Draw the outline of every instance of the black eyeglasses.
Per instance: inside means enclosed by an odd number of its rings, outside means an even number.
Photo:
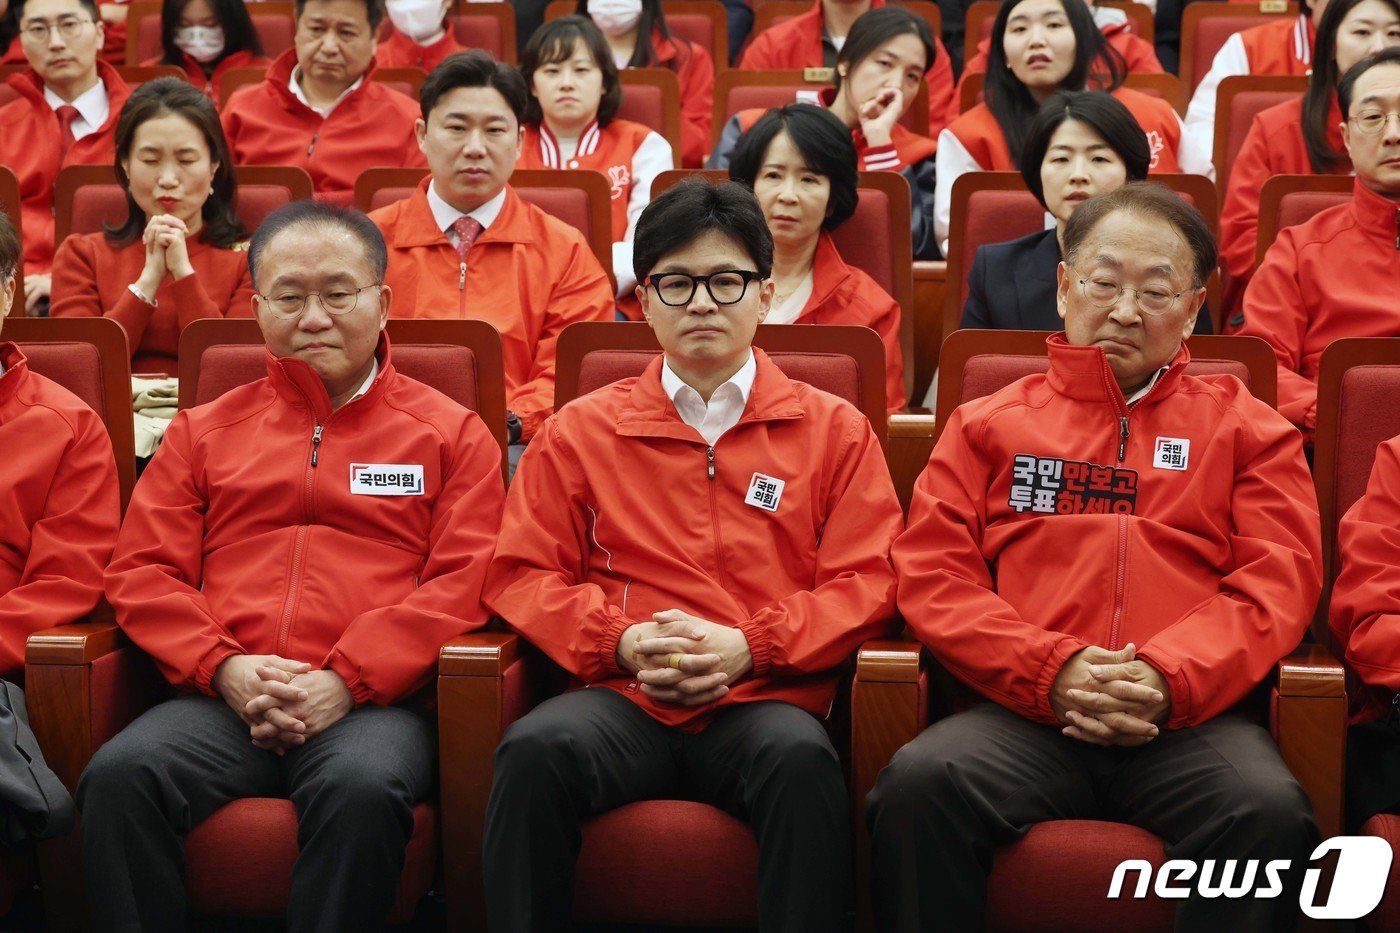
[[[645,283],[654,289],[663,304],[674,307],[685,307],[691,302],[699,285],[703,283],[712,300],[718,305],[733,305],[743,298],[750,283],[763,280],[764,276],[756,271],[744,270],[724,270],[705,275],[694,276],[683,273],[665,273],[648,276]]]

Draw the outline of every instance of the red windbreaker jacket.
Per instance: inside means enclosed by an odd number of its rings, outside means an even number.
[[[111,443],[100,417],[72,393],[29,369],[24,355],[13,343],[0,343],[0,447],[5,459],[5,494],[0,496],[0,677],[13,680],[23,675],[26,638],[35,631],[78,620],[94,608],[102,594],[102,572],[112,552],[120,520],[118,482]]]
[[[835,668],[865,640],[891,630],[896,588],[888,549],[903,520],[881,448],[867,420],[848,403],[788,378],[756,349],[757,375],[742,417],[712,448],[681,418],[660,383],[660,356],[642,373],[571,402],[550,418],[525,452],[514,479],[485,594],[487,606],[584,684],[616,690],[665,725],[702,730],[715,709],[737,703],[779,699],[825,716],[835,694]],[[616,663],[618,641],[626,628],[673,607],[745,632],[754,669],[717,702],[697,709],[654,703]],[[765,504],[750,503],[766,492]]]
[[[1048,339],[1051,369],[956,409],[914,491],[908,529],[893,547],[900,579],[899,608],[912,629],[945,667],[976,691],[1035,722],[1056,723],[1048,695],[1054,679],[1069,657],[1092,644],[1115,650],[1130,642],[1170,685],[1170,729],[1197,725],[1229,709],[1259,683],[1304,634],[1321,588],[1319,515],[1298,431],[1231,376],[1184,376],[1189,354],[1185,347],[1144,398],[1129,408],[1099,347],[1072,347],[1057,333]]]
[[[333,411],[321,379],[301,360],[268,357],[268,377],[229,391],[215,402],[178,413],[132,499],[106,579],[106,593],[125,632],[151,656],[171,684],[212,694],[211,679],[220,663],[231,655],[274,653],[338,672],[359,704],[393,705],[430,681],[441,644],[486,622],[479,595],[504,505],[500,448],[477,416],[431,388],[395,373],[386,336],[380,338],[378,376],[367,393]]]

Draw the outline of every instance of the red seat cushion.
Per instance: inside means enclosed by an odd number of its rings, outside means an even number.
[[[1175,912],[1174,904],[1150,894],[1143,901],[1124,896],[1112,901],[1106,898],[1116,865],[1127,859],[1145,859],[1157,869],[1166,859],[1162,839],[1142,829],[1122,823],[1080,820],[1062,820],[1038,824],[1023,838],[997,852],[988,886],[986,929],[1002,931],[1033,931],[1132,930],[1138,933],[1154,930],[1171,931]],[[1138,872],[1131,873],[1123,890],[1131,893],[1136,886]]]
[[[1365,918],[1367,928],[1373,930],[1400,930],[1400,881],[1397,877],[1397,872],[1392,870],[1379,906]],[[1361,834],[1375,836],[1385,839],[1393,850],[1400,850],[1400,816],[1384,814],[1374,816],[1361,827]]]
[[[284,915],[290,895],[291,873],[298,854],[297,820],[292,803],[287,799],[247,798],[229,803],[200,824],[187,836],[185,844],[186,886],[191,912],[206,916],[274,917]],[[433,883],[437,854],[435,806],[422,802],[414,808],[414,830],[408,845],[396,901],[388,922],[401,923],[411,919],[418,904]]]
[[[576,872],[574,916],[577,921],[605,923],[700,924],[720,926],[757,926],[757,847],[749,826],[715,807],[689,801],[655,800],[629,804],[587,822]],[[676,845],[680,836],[664,831],[666,827],[684,828],[684,845]]]

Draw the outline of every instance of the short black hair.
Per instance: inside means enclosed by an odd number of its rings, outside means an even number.
[[[1352,66],[1341,78],[1337,87],[1337,94],[1343,120],[1351,118],[1350,110],[1355,84],[1363,74],[1375,67],[1391,64],[1400,64],[1400,46],[1391,46],[1361,60]]]
[[[544,116],[533,90],[533,75],[540,67],[564,61],[570,57],[576,44],[581,43],[595,61],[602,75],[602,94],[596,118],[599,125],[605,127],[613,120],[621,106],[623,94],[619,73],[604,35],[591,19],[583,16],[569,15],[545,23],[533,33],[524,50],[520,70],[526,85],[528,100],[524,122],[538,125]]]
[[[857,156],[850,130],[829,110],[806,103],[796,103],[768,111],[737,141],[729,165],[730,178],[753,188],[769,146],[780,133],[787,133],[810,170],[827,178],[830,184],[829,213],[822,225],[823,230],[834,230],[854,213],[858,199],[858,181]]]
[[[387,268],[387,248],[382,234],[374,222],[359,210],[310,199],[303,199],[287,204],[267,216],[253,234],[248,252],[248,262],[250,277],[257,288],[257,269],[264,250],[279,233],[293,226],[309,225],[342,229],[352,234],[361,242],[377,282],[382,282]]]
[[[18,234],[5,211],[0,209],[0,279],[8,279],[14,276],[19,267],[22,256],[22,245]],[[3,205],[7,209],[18,210],[19,205]],[[15,296],[22,302],[24,296]]]
[[[421,115],[425,123],[443,95],[458,88],[489,87],[495,89],[506,101],[519,124],[524,122],[529,99],[525,82],[519,71],[512,65],[494,60],[489,54],[477,48],[447,56],[426,78],[419,92]]]
[[[1053,136],[1063,123],[1073,120],[1083,123],[1100,136],[1125,164],[1127,181],[1141,181],[1147,178],[1151,157],[1145,133],[1128,108],[1107,92],[1096,91],[1056,92],[1042,105],[1028,127],[1027,136],[1020,160],[1020,172],[1028,188],[1042,205],[1046,207],[1041,176],[1042,166]]]
[[[101,25],[102,21],[98,4],[95,0],[78,0],[79,5],[92,16],[94,23]],[[19,0],[19,2],[12,4],[11,9],[17,23],[22,23],[24,10],[27,0]]]
[[[684,247],[706,233],[716,231],[731,237],[741,245],[754,262],[760,275],[767,279],[771,274],[773,243],[767,224],[756,198],[750,189],[734,181],[713,183],[703,178],[687,178],[653,199],[640,216],[634,233],[633,266],[637,282],[644,282],[661,258]]]
[[[1162,220],[1172,225],[1186,241],[1193,258],[1192,284],[1196,288],[1202,288],[1218,264],[1218,250],[1214,237],[1207,223],[1195,207],[1173,191],[1158,183],[1141,181],[1126,184],[1114,192],[1090,198],[1074,211],[1064,229],[1064,253],[1067,264],[1076,262],[1078,249],[1101,220],[1118,211],[1125,211]]]
[[[386,10],[385,0],[362,0],[365,6],[366,17],[371,30],[377,30],[385,16]],[[303,13],[307,0],[293,0],[294,6],[294,20],[299,21]]]
[[[932,32],[926,20],[902,7],[892,5],[868,10],[854,21],[837,56],[837,70],[832,79],[838,92],[841,87],[842,79],[839,66],[845,65],[847,75],[851,73],[867,58],[892,39],[908,34],[917,37],[925,51],[925,75],[935,64],[936,48]]]

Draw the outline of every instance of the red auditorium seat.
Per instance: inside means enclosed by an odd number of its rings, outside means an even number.
[[[55,246],[60,245],[69,234],[86,234],[103,230],[103,224],[118,225],[125,221],[127,214],[125,195],[117,181],[112,165],[74,165],[62,168],[55,186]],[[290,201],[312,197],[312,180],[303,168],[291,166],[235,166],[235,177],[239,185],[235,203],[235,213],[244,223],[250,235],[267,215]]]
[[[749,828],[712,807],[685,801],[654,800],[621,808],[586,823],[576,877],[575,919],[601,923],[652,923],[756,926],[756,846]],[[443,648],[439,671],[445,878],[449,928],[465,926],[483,915],[481,848],[483,819],[491,782],[491,755],[505,729],[539,702],[563,688],[565,675],[516,635],[480,632],[460,638]],[[866,328],[849,327],[760,325],[754,342],[791,376],[848,399],[866,413],[884,444],[884,350],[877,336]],[[641,372],[660,351],[651,329],[640,323],[589,323],[572,324],[559,339],[555,403],[558,408],[579,395]],[[671,847],[647,848],[644,826],[685,824],[690,841],[683,853]],[[686,892],[677,895],[673,881],[684,876]],[[852,787],[854,799],[862,799],[867,788]],[[449,769],[449,759],[463,763],[461,769]]]
[[[514,6],[505,2],[476,2],[454,4],[454,11],[448,14],[447,20],[457,41],[468,48],[480,48],[490,53],[495,59],[515,64],[517,43]]]
[[[796,102],[800,99],[809,100],[830,85],[826,81],[808,81],[803,70],[742,70],[732,69],[718,74],[715,86],[712,143],[717,142],[728,120],[741,111],[753,109],[765,110]],[[922,79],[918,93],[900,119],[900,124],[912,132],[925,136],[929,134],[928,82]]]
[[[664,13],[667,27],[674,36],[700,46],[709,54],[717,72],[728,69],[728,19],[724,6],[716,0],[665,0]],[[577,3],[572,0],[552,0],[545,9],[545,22],[576,13]]]
[[[1255,266],[1259,265],[1281,229],[1303,223],[1322,210],[1348,202],[1352,196],[1354,181],[1353,176],[1277,175],[1268,179],[1261,190]]]
[[[1164,859],[1162,840],[1129,826],[1110,827],[1099,821],[1057,821],[1040,824],[1022,840],[997,852],[988,890],[987,929],[1041,931],[1053,916],[1055,929],[1171,929],[1173,905],[1159,899],[1106,901],[1103,889],[1116,862],[1133,857],[1159,865]],[[1311,798],[1324,838],[1341,830],[1342,751],[1345,734],[1344,674],[1340,666],[1318,645],[1304,645],[1280,662],[1271,707],[1272,728],[1283,758]],[[906,640],[884,640],[861,648],[852,696],[852,757],[857,783],[871,782],[893,754],[937,716],[953,710],[932,710],[933,695],[967,697],[929,662],[926,667],[919,644]],[[1044,332],[967,330],[956,332],[944,343],[940,365],[937,424],[941,428],[956,405],[992,392],[1023,376],[1048,369]],[[1276,398],[1276,360],[1266,342],[1235,337],[1197,336],[1190,338],[1192,373],[1232,373],[1242,378],[1256,396],[1273,405]]]
[[[1307,78],[1302,76],[1282,75],[1238,75],[1225,78],[1218,87],[1215,117],[1213,165],[1217,166],[1216,182],[1222,198],[1226,192],[1231,169],[1249,131],[1255,116],[1262,111],[1291,99],[1299,98],[1307,90]]]
[[[70,791],[97,748],[147,708],[171,692],[150,662],[109,619],[60,627],[31,635],[27,653],[26,679],[33,727],[48,760]],[[274,916],[283,912],[297,850],[295,813],[287,800],[250,798],[226,805],[194,830],[186,840],[186,885],[192,912],[198,915]],[[387,330],[395,345],[395,365],[407,375],[435,387],[479,413],[500,444],[505,473],[505,402],[500,339],[492,327],[477,321],[392,320]],[[263,341],[255,320],[215,319],[195,322],[181,334],[182,407],[206,401],[265,374]],[[88,908],[82,892],[76,834],[49,844],[42,863],[47,918],[51,929],[75,929],[82,925]],[[390,922],[406,922],[434,880],[437,859],[438,817],[434,801],[415,807],[415,825]],[[114,324],[105,318],[46,321],[50,324]],[[122,416],[129,429],[129,387],[122,392]]]
[[[680,166],[682,129],[680,89],[676,73],[666,68],[624,69],[620,74],[623,96],[617,117],[644,125],[661,135],[671,146],[674,166]]]
[[[23,243],[21,199],[18,179],[10,168],[0,165],[0,209],[5,213],[20,239]],[[19,263],[15,271],[15,294],[23,297],[23,263]]]
[[[1210,69],[1217,53],[1231,35],[1281,17],[1295,17],[1299,14],[1296,4],[1289,4],[1281,8],[1276,4],[1267,2],[1233,3],[1191,3],[1184,8],[1181,21],[1180,76],[1189,93],[1194,93],[1197,86]]]

